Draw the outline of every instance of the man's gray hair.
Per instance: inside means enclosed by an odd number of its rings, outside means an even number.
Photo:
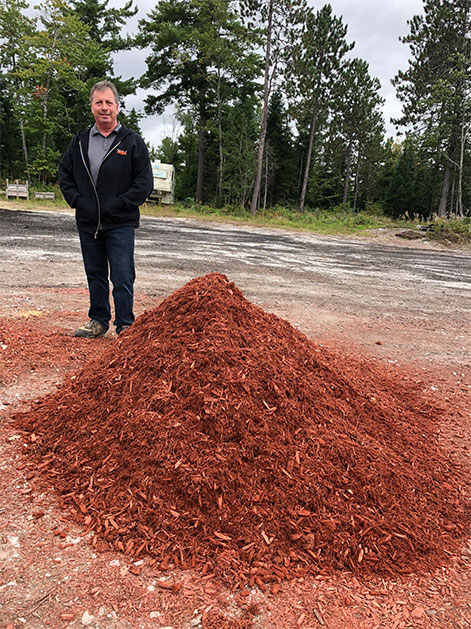
[[[93,85],[90,91],[90,103],[92,103],[95,91],[103,91],[108,88],[113,92],[115,99],[116,104],[119,104],[119,97],[118,92],[115,86],[111,81],[107,80],[103,80],[98,82]]]

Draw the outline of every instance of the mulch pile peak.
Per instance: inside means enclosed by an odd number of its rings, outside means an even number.
[[[135,559],[149,556],[157,568],[191,568],[226,579],[236,587],[255,584],[275,590],[282,579],[320,571],[345,570],[391,574],[424,570],[438,565],[459,549],[470,520],[462,484],[463,472],[438,445],[437,428],[440,412],[415,385],[387,367],[347,357],[311,341],[286,321],[250,303],[225,275],[214,273],[192,280],[152,310],[145,313],[102,354],[69,379],[55,393],[36,401],[29,411],[17,416],[18,425],[28,433],[28,455],[59,494],[61,503],[91,532],[96,548],[120,550]]]

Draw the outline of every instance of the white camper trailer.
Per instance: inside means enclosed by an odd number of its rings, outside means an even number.
[[[154,188],[149,198],[164,204],[174,204],[175,173],[174,165],[159,163],[161,162],[152,162]]]

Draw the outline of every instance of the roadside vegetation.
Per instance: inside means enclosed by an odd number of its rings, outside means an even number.
[[[399,233],[403,233],[406,238],[421,238],[449,245],[471,247],[471,217],[450,219],[435,217],[424,223],[419,215],[412,218],[406,215],[394,219],[386,215],[378,205],[373,204],[360,211],[355,211],[348,206],[344,208],[340,206],[327,210],[323,209],[307,210],[301,213],[294,209],[278,206],[259,211],[254,217],[248,209],[231,206],[219,208],[188,202],[170,206],[147,204],[142,208],[142,214],[152,216],[169,216],[190,218],[264,227],[272,227],[323,234],[338,235],[367,234],[368,230],[393,230]]]
[[[433,228],[428,235],[429,240],[452,245],[471,247],[471,218],[469,217],[459,220],[456,219],[445,221],[443,220],[437,221],[433,224]]]
[[[202,221],[208,221],[260,227],[268,227],[330,235],[347,235],[362,234],[367,236],[369,231],[374,230],[392,231],[408,239],[424,239],[455,247],[471,248],[471,217],[446,219],[434,217],[424,223],[420,216],[411,217],[406,214],[400,217],[392,218],[386,215],[378,204],[367,205],[364,210],[355,211],[347,205],[344,209],[341,205],[331,209],[307,209],[302,213],[295,209],[279,206],[259,210],[255,215],[251,214],[250,209],[236,206],[227,206],[220,208],[197,203],[190,199],[171,205],[148,203],[141,207],[142,216],[189,218]],[[55,196],[54,200],[34,199],[34,188],[30,199],[5,199],[0,190],[0,207],[8,209],[49,210],[54,211],[69,210],[58,187],[50,187],[49,191],[53,191]]]
[[[147,204],[142,210],[143,214],[154,216],[174,216],[233,223],[264,227],[274,227],[293,230],[327,234],[350,234],[383,227],[398,227],[402,221],[395,221],[387,217],[378,209],[374,211],[368,210],[356,212],[349,207],[345,208],[339,207],[327,210],[320,209],[310,210],[300,213],[296,210],[280,206],[259,210],[256,215],[252,215],[249,209],[233,206],[219,208],[189,202],[177,204],[171,207],[160,205]]]

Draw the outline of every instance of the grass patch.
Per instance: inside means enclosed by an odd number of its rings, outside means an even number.
[[[433,224],[433,228],[428,234],[428,238],[433,241],[448,245],[454,245],[471,246],[471,217],[460,218],[462,219],[457,218],[445,220],[443,219],[436,219]]]
[[[60,190],[59,186],[55,186],[46,188],[33,186],[29,185],[29,199],[10,197],[6,199],[5,191],[1,194],[0,199],[2,207],[6,209],[26,209],[24,210],[38,209],[61,210],[70,209],[66,203]],[[54,192],[54,199],[39,199],[35,198],[35,192]]]
[[[278,206],[268,209],[258,211],[254,217],[245,208],[233,207],[216,208],[192,203],[184,203],[171,206],[145,204],[142,209],[142,215],[174,217],[182,217],[219,222],[228,222],[236,224],[263,227],[272,227],[317,233],[330,234],[354,234],[370,229],[404,226],[404,222],[393,221],[379,213],[374,213],[370,211],[354,212],[349,209],[335,208],[331,210],[308,210],[301,214],[295,210]]]
[[[145,216],[187,218],[198,220],[259,227],[277,228],[296,231],[301,231],[329,235],[349,235],[365,233],[369,230],[382,229],[416,229],[419,220],[406,217],[394,220],[384,216],[380,207],[372,203],[360,212],[355,212],[349,208],[344,209],[340,206],[329,210],[318,209],[312,210],[308,209],[302,214],[293,209],[279,206],[259,211],[252,217],[249,210],[236,206],[227,206],[219,208],[198,204],[190,200],[172,206],[152,203],[146,203],[141,208],[141,214]],[[436,218],[430,223],[430,230],[423,234],[424,239],[450,246],[471,247],[471,217],[464,218],[442,219]],[[2,207],[6,209],[45,210],[70,210],[57,186],[54,200],[35,199],[33,192],[29,200],[21,199],[0,199]]]

